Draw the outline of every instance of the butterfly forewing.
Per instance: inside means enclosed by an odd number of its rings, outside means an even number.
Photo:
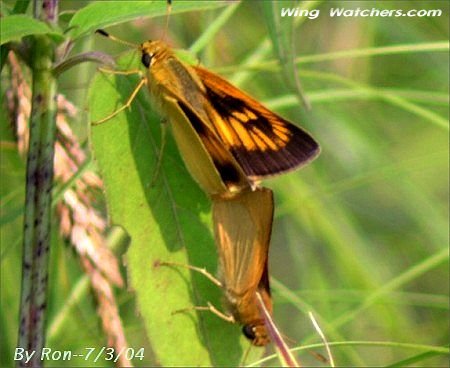
[[[254,99],[244,93],[217,75],[199,67],[193,68],[205,87],[206,98],[212,107],[209,113],[211,121],[217,133],[241,166],[247,176],[252,179],[257,179],[275,175],[303,166],[317,156],[319,152],[319,145],[308,133],[272,112]]]

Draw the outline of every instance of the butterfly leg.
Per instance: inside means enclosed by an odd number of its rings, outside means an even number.
[[[124,75],[128,76],[129,75],[137,74],[141,76],[142,78],[143,74],[142,71],[140,69],[120,70],[112,69],[108,68],[100,67],[97,69],[102,72],[107,74]]]
[[[161,141],[160,139],[161,144],[157,160],[152,179],[151,178],[150,186],[153,187],[159,174],[161,168],[163,155],[165,149],[166,141],[167,126],[168,124],[167,119],[163,119],[161,122]]]
[[[184,313],[192,310],[201,311],[209,311],[211,312],[220,318],[230,323],[234,323],[236,322],[235,318],[231,315],[226,314],[222,312],[215,307],[209,302],[208,301],[207,306],[196,306],[185,308],[172,312],[172,314]]]
[[[223,286],[222,282],[216,278],[204,268],[197,267],[190,265],[180,263],[172,262],[167,262],[161,261],[157,263],[157,265],[162,266],[166,266],[181,267],[186,268],[191,270],[202,274],[205,276],[215,284],[220,287],[222,288]]]
[[[206,306],[194,306],[181,309],[172,312],[172,314],[184,313],[192,310],[201,311],[209,311],[225,321],[232,323],[236,322],[233,316],[224,313],[219,310],[213,305],[209,301]],[[161,261],[157,262],[157,266],[164,266],[183,267],[188,269],[202,274],[205,276],[215,284],[220,287],[223,287],[223,284],[216,278],[212,275],[204,268],[197,267],[190,265],[173,262],[168,262]]]
[[[93,125],[97,125],[101,124],[117,115],[121,112],[129,107],[139,91],[142,87],[144,85],[147,83],[147,78],[143,77],[138,84],[124,105],[109,115],[97,121],[90,123]]]

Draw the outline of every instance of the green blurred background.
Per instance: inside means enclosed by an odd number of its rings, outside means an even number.
[[[320,341],[306,312],[313,312],[329,341],[343,343],[331,348],[337,364],[344,366],[448,366],[447,356],[441,353],[448,342],[449,273],[448,262],[448,117],[449,61],[448,50],[437,50],[432,46],[449,40],[449,3],[445,1],[351,1],[303,2],[299,5],[322,11],[318,19],[298,18],[294,20],[295,49],[303,89],[312,106],[311,111],[305,111],[284,81],[280,68],[268,62],[275,60],[262,7],[255,1],[243,2],[198,57],[203,65],[233,81],[285,117],[307,129],[322,145],[322,153],[314,163],[303,170],[266,181],[264,185],[274,190],[276,205],[270,260],[274,305],[274,318],[282,333],[294,341],[291,346],[306,346]],[[1,216],[1,366],[11,366],[16,337],[20,273],[21,241],[25,162],[17,154],[6,113],[2,107]],[[56,222],[54,227],[50,297],[49,324],[54,327],[58,318],[65,317],[47,341],[56,348],[75,350],[82,346],[103,346],[104,342],[93,301],[74,253],[59,237]],[[224,9],[172,15],[166,38],[175,48],[188,48]],[[96,66],[85,64],[64,75],[60,85],[62,92],[81,109],[72,126],[83,142],[87,139],[86,92]],[[441,17],[329,17],[329,9],[337,7],[391,9],[442,9]],[[141,19],[108,28],[110,32],[134,42],[161,37],[166,19]],[[129,345],[150,347],[134,310],[134,297],[125,291],[116,290]],[[86,37],[76,45],[77,51],[100,50],[116,54],[125,49],[99,37]],[[312,356],[303,352],[298,356],[305,366],[324,366]],[[62,10],[78,10],[90,2],[65,1],[61,5]],[[2,101],[5,96],[4,81],[8,74],[2,72]],[[147,360],[136,365],[157,364],[147,355]],[[281,18],[283,22],[292,22],[293,18]],[[395,49],[381,49],[389,46],[400,46]]]

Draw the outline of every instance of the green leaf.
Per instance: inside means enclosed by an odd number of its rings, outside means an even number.
[[[1,23],[1,43],[2,45],[8,42],[13,41],[20,41],[22,37],[32,35],[40,34],[44,34],[59,35],[59,33],[52,29],[45,23],[37,20],[29,16],[25,15],[13,15],[2,18]]]
[[[68,28],[74,28],[70,36],[75,39],[88,33],[91,33],[97,29],[122,23],[136,19],[148,18],[167,15],[167,5],[165,1],[124,1],[120,2],[116,1],[102,1],[90,4],[76,13],[71,20]],[[226,1],[203,1],[199,2],[187,1],[176,1],[172,3],[171,14],[197,10],[203,10],[215,8],[226,5]]]
[[[269,2],[262,2],[266,22],[267,22],[269,33],[275,52],[281,66],[286,84],[292,92],[296,93],[299,100],[308,110],[310,105],[305,96],[302,88],[295,63],[295,58],[296,54],[293,39],[293,29],[294,25],[292,17],[285,18],[281,17],[281,11],[283,7],[294,8],[297,2],[292,0],[287,1]]]
[[[151,184],[160,148],[160,131],[161,119],[152,113],[148,93],[141,91],[131,105],[131,109],[124,111],[102,124],[92,127],[92,141],[94,152],[104,180],[111,223],[123,226],[131,237],[131,244],[126,255],[126,261],[130,284],[136,295],[139,311],[145,322],[145,328],[159,364],[163,366],[187,365],[191,366],[216,365],[237,366],[249,343],[241,336],[239,327],[226,322],[209,312],[199,312],[191,311],[172,315],[173,311],[194,306],[205,306],[209,301],[222,311],[220,300],[221,290],[204,276],[181,267],[154,266],[159,260],[204,267],[213,274],[216,270],[217,256],[210,223],[210,204],[208,199],[189,175],[179,155],[172,137],[168,134],[160,171],[153,186]],[[139,79],[128,76],[98,74],[91,86],[89,99],[91,119],[95,121],[105,117],[122,106],[131,94]],[[261,354],[261,349],[252,349],[253,353]]]

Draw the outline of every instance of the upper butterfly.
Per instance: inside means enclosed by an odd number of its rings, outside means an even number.
[[[145,80],[153,100],[163,116],[168,118],[179,149],[189,171],[205,192],[211,195],[224,195],[254,186],[255,181],[289,171],[305,165],[317,156],[320,150],[318,143],[306,132],[269,110],[260,103],[217,75],[197,66],[189,66],[178,59],[167,45],[161,41],[146,41],[139,46],[142,55],[141,60],[147,71]],[[98,32],[109,37],[105,31],[99,30]]]

